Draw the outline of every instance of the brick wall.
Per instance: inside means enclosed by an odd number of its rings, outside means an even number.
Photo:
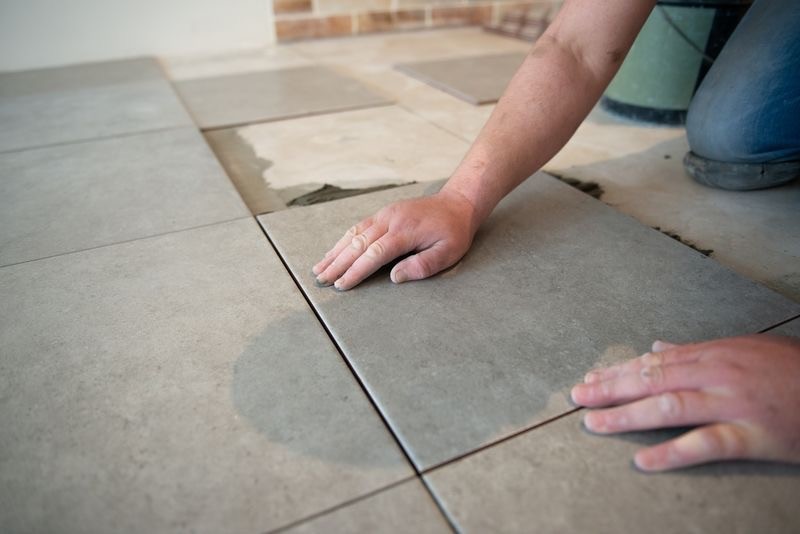
[[[394,31],[472,25],[501,27],[504,20],[512,19],[522,13],[550,18],[562,2],[555,0],[535,0],[527,1],[505,0],[286,0],[274,0],[275,24],[277,41],[287,41]]]

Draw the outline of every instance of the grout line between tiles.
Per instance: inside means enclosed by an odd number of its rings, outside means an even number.
[[[758,331],[759,334],[768,332],[783,325],[800,318],[800,314],[797,315],[792,317],[791,317],[776,324]]]
[[[375,108],[395,106],[396,102],[389,100],[382,102],[350,106],[329,110],[316,111],[260,120],[247,121],[210,127],[199,127],[200,131],[204,133],[263,124],[268,123],[272,123],[331,114]]]
[[[250,219],[251,215],[245,215],[239,217],[193,226],[140,237],[98,245],[82,249],[69,251],[32,259],[1,265],[0,269],[8,267],[12,267],[55,258],[70,255],[101,249],[117,245],[152,239],[164,236],[228,223],[241,220]]]
[[[178,125],[139,131],[114,134],[106,136],[82,138],[73,140],[47,144],[6,150],[0,150],[0,156],[22,152],[27,152],[36,150],[83,144],[113,139],[118,139],[142,135],[160,133],[170,131],[191,128],[198,130],[194,123],[188,123],[184,125]]]
[[[355,370],[326,324],[313,304],[297,278],[291,270],[266,230],[259,222],[257,218],[253,217],[260,229],[299,291],[343,361],[353,376],[363,392],[408,463],[414,471],[416,476],[422,483],[431,498],[454,533],[460,532],[456,525],[438,498],[431,490],[413,461],[408,451],[403,447],[402,442],[379,407],[376,401],[370,394],[364,382]]]
[[[265,534],[277,534],[288,531],[296,527],[350,506],[395,488],[404,484],[418,479],[418,475],[413,475],[377,489],[376,489],[328,508],[291,522],[285,525],[266,531]]]
[[[437,464],[422,471],[420,474],[425,475],[456,462],[484,451],[511,440],[521,435],[532,431],[546,425],[583,410],[583,407],[577,407],[568,411],[531,426],[524,428],[504,437],[475,449]]]

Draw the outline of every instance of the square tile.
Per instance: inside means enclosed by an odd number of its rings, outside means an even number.
[[[464,532],[540,532],[544,533],[585,532],[609,533],[646,531],[655,534],[702,532],[750,533],[755,532],[791,532],[800,524],[800,512],[796,497],[800,487],[800,466],[743,462],[731,462],[704,466],[663,474],[646,474],[634,469],[631,459],[638,448],[662,441],[675,434],[669,431],[637,433],[614,437],[593,436],[582,430],[580,411],[427,474],[426,478],[450,515]]]
[[[580,127],[571,141],[544,167],[545,171],[583,182],[595,182],[603,189],[602,201],[652,227],[659,227],[702,249],[711,250],[714,259],[742,275],[760,282],[790,298],[800,302],[800,211],[797,207],[800,202],[800,181],[777,188],[757,191],[740,192],[717,190],[697,184],[685,172],[681,161],[689,149],[683,128],[655,128],[617,120],[596,109]]]
[[[261,532],[283,526],[413,476],[411,468],[254,221],[249,218],[0,269],[0,346],[4,347],[0,367],[0,467],[0,532]]]
[[[417,465],[423,470],[571,410],[568,388],[594,366],[622,360],[644,352],[655,338],[680,342],[757,331],[798,314],[800,306],[759,285],[741,277],[708,258],[545,174],[536,174],[505,199],[477,235],[471,250],[456,267],[430,280],[393,286],[385,269],[351,292],[316,287],[310,268],[346,229],[391,201],[418,195],[432,187],[424,184],[259,217],[262,224]]]
[[[303,196],[327,186],[349,190],[359,190],[387,185],[439,180],[449,176],[468,148],[467,142],[394,105],[248,126],[234,129],[215,130],[205,135],[253,213],[259,214],[280,209],[280,203],[289,204]]]
[[[337,532],[364,533],[374,532],[403,534],[408,533],[431,534],[452,532],[446,521],[426,490],[418,480],[411,480],[345,507],[326,514],[287,530],[291,534],[319,533],[324,534]]]
[[[268,71],[306,66],[310,65],[311,61],[288,48],[279,46],[273,46],[264,48],[237,51],[218,54],[199,54],[170,56],[159,58],[169,78],[174,81],[186,80],[262,71]]]
[[[313,66],[282,70],[256,72],[176,82],[176,87],[196,122],[202,129],[219,128],[309,115],[389,104],[387,100],[371,91],[358,82],[340,75],[329,69]]]
[[[0,139],[0,152],[169,128],[192,125],[192,121],[164,77],[156,61],[151,59],[137,59],[19,72],[0,73]]]
[[[403,72],[475,105],[496,102],[501,97],[512,77],[525,58],[525,54],[513,53],[497,55],[468,57],[401,64],[395,67]]]
[[[10,264],[247,216],[247,210],[230,182],[198,132],[193,127],[0,154],[0,265]]]
[[[800,338],[800,317],[793,320],[785,323],[773,329],[768,330],[767,333],[774,334],[796,337]]]

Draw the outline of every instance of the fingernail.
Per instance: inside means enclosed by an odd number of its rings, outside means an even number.
[[[573,402],[577,405],[581,405],[577,398],[577,395],[579,395],[579,389],[580,387],[581,386],[577,385],[572,388],[570,395]]]
[[[329,286],[332,284],[326,279],[320,276],[316,277],[316,283],[318,286],[325,287]]]
[[[594,412],[588,412],[584,417],[583,422],[585,427],[589,430],[593,432],[602,432],[605,427],[602,417],[597,416]]]
[[[403,283],[407,281],[408,277],[407,273],[404,270],[400,269],[394,273],[393,278],[393,282],[397,284]]]
[[[315,276],[316,275],[320,274],[321,270],[320,266],[321,262],[312,267],[312,272]]]
[[[653,352],[661,352],[669,349],[677,345],[659,340],[653,342],[651,350]]]
[[[592,383],[597,381],[600,379],[601,373],[598,371],[590,371],[585,375],[584,379],[584,383]]]
[[[343,286],[345,285],[341,278],[337,280],[336,280],[334,284],[334,288],[340,291],[343,291],[347,289]]]

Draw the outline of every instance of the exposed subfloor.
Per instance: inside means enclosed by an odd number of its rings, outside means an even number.
[[[162,69],[148,59],[0,75],[0,428],[0,532],[435,532],[694,531],[786,531],[800,523],[798,467],[731,462],[662,476],[644,475],[629,465],[634,449],[668,434],[648,433],[602,438],[585,433],[565,391],[591,367],[636,355],[655,337],[678,341],[770,330],[800,336],[800,183],[750,194],[716,191],[694,184],[680,166],[687,147],[683,129],[635,125],[596,109],[545,169],[568,184],[538,173],[505,200],[479,234],[472,250],[458,266],[429,281],[395,287],[384,269],[351,293],[314,286],[309,267],[345,228],[389,201],[430,192],[453,170],[494,107],[475,105],[409,76],[395,66],[412,62],[525,53],[529,43],[464,28],[308,42],[217,56],[163,58]],[[275,89],[262,99],[253,84]]]

